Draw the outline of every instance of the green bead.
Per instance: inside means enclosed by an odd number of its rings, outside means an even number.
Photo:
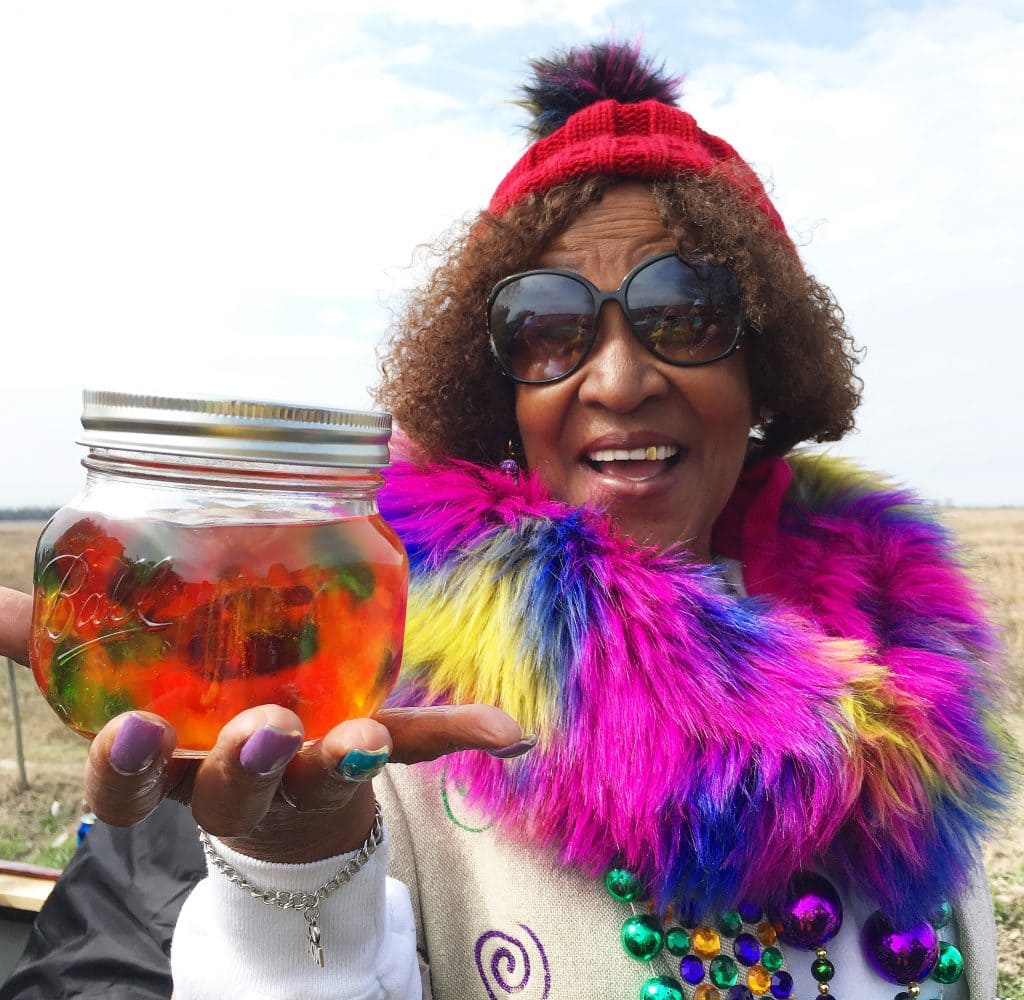
[[[613,868],[606,873],[605,880],[605,887],[611,897],[621,902],[629,902],[634,900],[640,895],[641,887],[639,879],[633,872],[623,868]]]
[[[834,977],[835,971],[834,965],[826,958],[818,958],[812,964],[811,970],[813,978],[820,983],[827,983]]]
[[[930,978],[944,985],[955,983],[961,976],[964,969],[964,963],[962,955],[954,945],[944,941],[940,943],[938,960]]]
[[[929,921],[936,930],[940,930],[946,927],[952,915],[952,910],[951,905],[947,902],[943,902],[929,915]]]
[[[664,935],[658,921],[650,915],[633,916],[622,925],[621,938],[624,949],[632,957],[640,961],[651,961],[660,951],[664,942]]]
[[[782,968],[784,962],[784,958],[781,951],[777,948],[772,946],[764,949],[761,956],[761,964],[770,972],[775,972]]]
[[[688,932],[681,927],[673,927],[666,933],[666,946],[668,951],[673,955],[677,957],[683,957],[690,951],[690,936]]]
[[[658,976],[648,980],[642,985],[640,993],[640,1000],[685,1000],[681,984],[671,976]]]
[[[722,913],[718,922],[718,928],[721,933],[730,937],[734,937],[739,934],[742,929],[743,923],[741,916],[736,910],[727,910]]]
[[[736,984],[738,977],[738,968],[736,963],[731,957],[720,955],[710,962],[709,969],[709,977],[715,986],[721,988],[730,988]]]

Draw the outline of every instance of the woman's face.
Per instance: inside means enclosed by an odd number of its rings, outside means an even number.
[[[709,560],[711,529],[737,481],[745,455],[749,429],[756,417],[742,351],[708,365],[684,369],[662,362],[638,343],[616,303],[606,303],[600,315],[597,340],[582,367],[563,381],[547,385],[516,385],[516,415],[527,464],[541,474],[555,497],[575,505],[595,500],[606,508],[621,530],[637,542],[662,547],[681,541],[698,559]],[[632,267],[656,253],[675,249],[646,186],[631,182],[612,187],[551,242],[532,266],[570,269],[587,278],[602,290],[615,290]],[[652,460],[609,459],[607,452],[650,448],[667,449],[667,458]]]

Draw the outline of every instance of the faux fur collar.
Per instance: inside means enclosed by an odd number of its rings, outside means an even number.
[[[381,509],[406,543],[413,570],[404,665],[393,703],[484,702],[501,706],[542,738],[536,750],[510,763],[467,752],[448,759],[448,772],[509,836],[555,852],[559,862],[598,874],[616,862],[640,871],[658,903],[722,907],[746,899],[771,905],[795,871],[819,863],[899,920],[915,919],[964,888],[987,828],[1007,798],[1006,766],[994,720],[993,635],[955,559],[946,533],[911,496],[832,459],[763,462],[744,475],[714,534],[720,555],[742,559],[749,598],[737,599],[724,590],[713,567],[692,566],[680,555],[639,548],[617,534],[600,511],[570,508],[549,498],[539,481],[460,463],[422,468],[400,462],[389,473]]]

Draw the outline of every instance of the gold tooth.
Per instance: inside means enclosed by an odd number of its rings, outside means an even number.
[[[656,446],[651,445],[646,450],[646,457],[648,461],[655,461],[657,457],[657,453]]]

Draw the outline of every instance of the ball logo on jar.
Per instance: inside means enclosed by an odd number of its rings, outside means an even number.
[[[120,575],[111,583],[109,590],[87,592],[85,588],[96,583],[88,560],[91,550],[79,555],[69,554],[56,555],[40,568],[40,576],[51,575],[60,579],[57,588],[48,599],[39,623],[52,641],[61,642],[73,631],[78,631],[88,624],[98,627],[106,625],[118,626],[132,619],[150,630],[165,628],[172,624],[171,620],[158,621],[152,608],[155,593],[163,582],[169,578],[173,561],[169,556],[156,564],[147,584],[133,586],[133,579],[127,572]],[[133,630],[127,629],[122,631],[106,632],[91,642],[103,642]],[[62,655],[64,659],[91,643],[85,643]]]

